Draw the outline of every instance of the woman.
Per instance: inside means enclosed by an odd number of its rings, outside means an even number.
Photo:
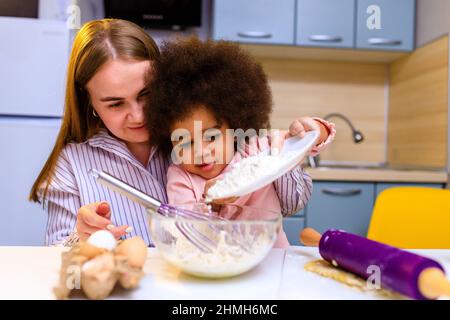
[[[166,176],[169,160],[150,144],[143,111],[152,71],[152,64],[159,56],[159,51],[154,41],[138,26],[128,21],[112,19],[104,19],[90,22],[84,25],[75,38],[68,68],[64,118],[54,149],[33,186],[30,196],[31,201],[42,201],[47,204],[48,219],[45,243],[49,245],[70,245],[79,239],[84,240],[97,230],[108,229],[118,238],[124,236],[141,236],[148,244],[152,244],[147,228],[145,209],[130,200],[99,185],[88,173],[90,169],[104,170],[163,202],[168,202],[165,190]],[[299,168],[275,182],[277,194],[280,199],[283,214],[288,215],[300,210],[310,197],[312,187],[311,178]],[[318,122],[308,118],[306,122],[297,120],[291,125],[292,133],[303,135],[305,130],[323,130],[333,133],[333,126],[325,122]],[[281,145],[275,139],[272,144]]]

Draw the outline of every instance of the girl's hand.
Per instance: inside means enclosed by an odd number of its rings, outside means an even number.
[[[324,125],[318,121],[312,118],[308,117],[301,117],[301,118],[294,120],[291,124],[289,128],[289,136],[298,136],[302,139],[308,131],[316,131],[320,133],[320,135],[317,144],[318,145],[327,139],[328,135],[328,131]]]
[[[282,148],[285,139],[296,136],[303,138],[308,131],[318,131],[320,135],[317,141],[316,145],[320,144],[328,138],[328,130],[323,124],[316,120],[310,117],[302,117],[293,121],[290,126],[288,131],[280,130],[271,130],[270,133],[271,154],[276,155]]]
[[[212,202],[215,204],[221,205],[231,203],[236,201],[240,197],[227,197],[229,198],[215,199]],[[207,192],[217,181],[217,179],[211,179],[206,182],[204,191],[204,195],[206,198]]]
[[[80,207],[77,214],[77,220],[76,227],[79,238],[83,241],[87,240],[91,234],[97,231],[102,230],[109,230],[115,237],[117,239],[126,234],[130,231],[128,226],[126,225],[118,227],[114,226],[110,220],[111,214],[110,208],[108,202],[96,202]]]

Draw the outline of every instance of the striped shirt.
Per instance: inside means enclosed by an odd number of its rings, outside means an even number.
[[[108,189],[97,183],[89,173],[90,169],[102,170],[109,173],[162,202],[167,203],[166,187],[167,179],[166,175],[170,160],[159,153],[156,147],[152,149],[147,166],[142,165],[130,152],[125,143],[112,136],[106,130],[102,130],[84,143],[69,143],[60,154],[46,197],[46,206],[48,213],[45,242],[46,245],[62,245],[71,243],[70,238],[76,238],[76,217],[78,209],[84,205],[99,201],[108,201],[111,207],[111,221],[115,226],[128,225],[134,228],[126,237],[141,236],[148,245],[152,245],[145,208],[123,196]],[[312,182],[310,177],[300,166],[273,182],[280,201],[283,216],[288,216],[304,208],[312,193]]]

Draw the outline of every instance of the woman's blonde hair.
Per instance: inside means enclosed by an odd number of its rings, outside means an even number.
[[[83,25],[75,37],[70,58],[68,63],[64,113],[60,130],[54,147],[42,170],[34,183],[29,196],[29,201],[40,202],[41,198],[44,200],[59,156],[63,148],[70,142],[84,142],[95,134],[102,125],[101,120],[94,116],[86,86],[88,82],[105,62],[111,59],[120,59],[141,61],[158,59],[160,54],[157,46],[154,41],[142,28],[131,22],[118,19],[104,19],[91,21]],[[46,187],[41,195],[40,191],[44,183]]]

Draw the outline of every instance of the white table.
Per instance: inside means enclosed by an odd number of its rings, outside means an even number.
[[[363,293],[330,279],[305,271],[303,267],[305,263],[319,258],[318,250],[314,248],[298,247],[291,247],[286,250],[280,249],[273,249],[263,262],[251,271],[237,277],[219,280],[208,280],[187,276],[165,262],[155,248],[151,248],[144,269],[146,275],[141,281],[139,288],[129,291],[117,290],[109,297],[115,299],[218,299],[222,300],[235,299],[249,299],[254,300],[271,299],[380,299],[380,296],[370,293]],[[58,282],[61,252],[68,249],[53,247],[0,247],[0,299],[54,299],[52,289]],[[442,263],[447,272],[450,273],[450,250],[417,250],[416,252],[430,257]],[[79,295],[74,298],[84,298]]]

